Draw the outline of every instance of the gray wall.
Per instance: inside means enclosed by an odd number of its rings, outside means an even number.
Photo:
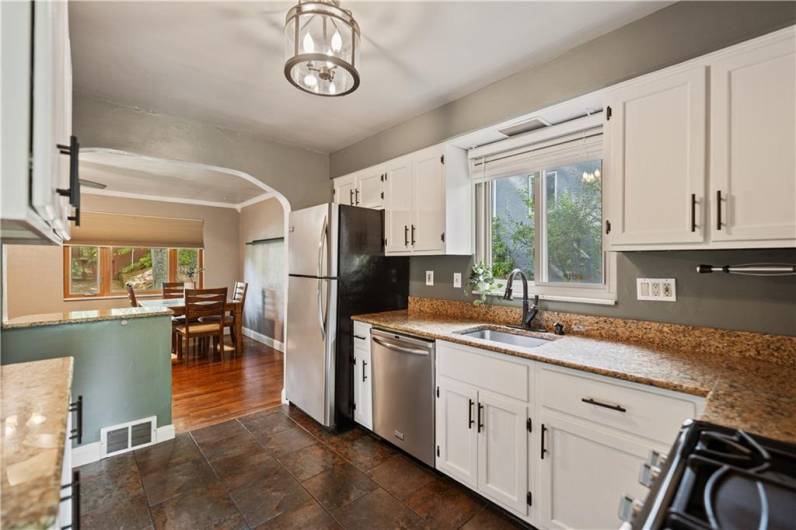
[[[2,364],[6,364],[69,356],[74,357],[72,393],[75,400],[79,394],[84,397],[83,445],[99,441],[101,428],[156,415],[158,428],[172,424],[171,403],[171,372],[170,347],[171,323],[169,316],[146,318],[2,330]]]
[[[776,30],[796,22],[796,2],[692,2],[678,3],[573,49],[544,64],[527,69],[454,101],[425,113],[336,152],[331,155],[331,176],[339,176],[439,142],[448,138],[497,123],[616,83],[646,73]]]
[[[95,147],[116,149],[159,158],[209,164],[245,172],[257,178],[285,196],[294,210],[328,201],[332,186],[329,181],[329,159],[327,155],[280,143],[264,138],[172,116],[119,105],[77,93],[74,100],[73,128],[83,148]]]
[[[702,263],[715,265],[773,262],[796,263],[796,249],[771,249],[763,250],[637,252],[619,253],[617,261],[618,272],[617,301],[616,306],[607,306],[553,302],[541,302],[542,308],[556,311],[627,318],[788,335],[796,335],[796,277],[790,276],[764,278],[721,274],[696,274],[695,266]],[[461,272],[465,286],[472,262],[472,257],[450,256],[446,257],[416,257],[410,259],[410,295],[458,300],[473,300],[463,289],[453,289],[452,278],[454,272]],[[636,301],[636,277],[676,278],[677,302]],[[425,285],[425,270],[435,270],[435,285],[431,287]],[[492,303],[507,303],[498,297],[492,299]]]

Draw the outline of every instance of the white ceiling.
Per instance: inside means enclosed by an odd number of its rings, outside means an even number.
[[[355,93],[341,98],[322,98],[300,92],[284,79],[283,23],[289,2],[97,2],[71,1],[71,33],[76,91],[119,103],[265,135],[273,139],[323,152],[335,151],[421,113],[476,90],[531,65],[541,63],[569,49],[644,16],[673,2],[343,2],[343,6],[351,9],[362,30],[361,86]]]
[[[80,179],[107,185],[105,190],[98,191],[83,184],[83,192],[145,198],[150,197],[154,200],[171,200],[234,207],[268,193],[263,187],[230,172],[202,165],[144,157],[113,150],[80,150]]]

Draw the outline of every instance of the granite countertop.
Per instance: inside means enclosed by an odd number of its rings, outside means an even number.
[[[2,510],[0,526],[8,530],[19,528],[31,529],[48,528],[55,522],[59,506],[61,478],[72,379],[73,361],[72,356],[45,360],[6,365],[2,366],[2,461],[0,465],[2,476]]]
[[[153,307],[129,307],[74,311],[57,313],[26,315],[2,321],[2,329],[5,330],[34,327],[81,323],[112,320],[118,320],[164,316],[170,316],[174,313],[167,307]]]
[[[421,313],[413,313],[403,310],[355,316],[351,318],[380,328],[422,337],[458,343],[541,362],[577,369],[624,380],[705,397],[705,410],[699,419],[745,430],[775,439],[796,443],[796,367],[751,358],[733,357],[695,351],[685,352],[609,340],[566,335],[534,348],[521,348],[463,336],[458,333],[479,326],[501,328],[499,324],[482,321]]]

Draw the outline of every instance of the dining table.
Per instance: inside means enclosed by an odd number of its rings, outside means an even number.
[[[228,299],[225,304],[225,310],[229,312],[233,318],[234,337],[236,354],[241,354],[243,343],[242,337],[243,321],[243,305],[240,300]],[[174,314],[174,316],[185,316],[185,302],[184,298],[149,298],[137,300],[140,307],[168,307]]]

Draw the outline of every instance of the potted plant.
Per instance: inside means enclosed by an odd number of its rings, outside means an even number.
[[[482,305],[487,303],[487,296],[497,283],[494,278],[490,268],[482,262],[478,262],[472,266],[469,278],[469,290],[471,295],[477,296],[472,305]]]

